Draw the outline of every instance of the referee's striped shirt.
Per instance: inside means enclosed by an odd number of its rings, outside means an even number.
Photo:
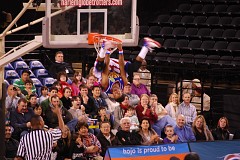
[[[34,130],[29,133],[25,135],[21,138],[17,153],[17,156],[25,158],[27,160],[49,160],[51,155],[52,150],[53,142],[60,138],[62,134],[60,129],[54,129],[49,131],[39,130]]]

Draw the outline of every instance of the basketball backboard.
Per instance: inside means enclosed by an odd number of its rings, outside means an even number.
[[[138,44],[139,31],[138,20],[136,13],[137,0],[60,0],[58,5],[62,7],[63,11],[67,6],[77,6],[73,8],[64,12],[64,14],[57,15],[52,17],[51,14],[55,11],[52,6],[54,0],[50,1],[50,0],[45,2],[47,7],[45,13],[45,17],[43,21],[43,46],[47,48],[93,48],[94,46],[88,44],[88,33],[96,32],[105,35],[114,37],[119,39],[123,41],[123,46],[137,46]]]

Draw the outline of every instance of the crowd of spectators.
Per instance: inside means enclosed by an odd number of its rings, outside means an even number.
[[[6,132],[5,136],[6,152],[6,157],[9,158],[19,157],[26,158],[28,154],[37,154],[35,153],[26,153],[21,150],[23,146],[23,138],[34,130],[41,129],[52,133],[56,128],[61,128],[61,136],[53,140],[53,148],[51,152],[52,159],[84,159],[103,159],[108,146],[129,145],[148,145],[166,143],[178,143],[196,141],[230,140],[234,137],[229,131],[228,119],[225,117],[220,118],[216,128],[212,130],[207,126],[204,116],[200,115],[193,103],[191,103],[192,95],[188,92],[184,92],[182,96],[183,102],[179,103],[179,95],[173,92],[169,97],[169,103],[164,107],[159,101],[157,95],[153,93],[143,84],[139,82],[141,78],[138,74],[134,74],[132,83],[128,83],[123,87],[124,99],[122,102],[117,102],[112,98],[106,95],[94,75],[89,75],[85,78],[78,72],[71,74],[67,73],[68,68],[66,67],[56,74],[57,81],[50,87],[43,86],[41,89],[41,95],[36,95],[36,89],[29,78],[30,74],[28,71],[23,71],[21,78],[12,85],[8,85],[6,103]],[[43,118],[39,120],[42,126],[37,128],[32,118],[39,119],[36,115]],[[67,65],[62,59],[63,53],[58,51],[56,55],[60,59],[62,64]],[[65,124],[64,127],[59,126],[60,119]],[[68,83],[69,75],[72,83]],[[59,64],[55,63],[55,70]],[[60,113],[61,119],[59,118]]]

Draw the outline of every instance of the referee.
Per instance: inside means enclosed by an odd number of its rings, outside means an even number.
[[[64,123],[62,117],[61,111],[59,107],[53,107],[53,112],[57,115],[60,129],[55,129],[47,131],[44,130],[44,122],[41,116],[37,115],[34,115],[31,119],[32,132],[28,133],[21,138],[20,142],[16,156],[14,160],[49,160],[51,155],[53,145],[53,141],[55,141],[60,138],[62,134],[61,130],[65,129],[64,128]]]

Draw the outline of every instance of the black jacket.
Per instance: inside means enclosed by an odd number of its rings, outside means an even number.
[[[117,137],[112,133],[110,131],[110,140],[111,142],[108,141],[102,133],[101,130],[100,132],[97,136],[98,139],[101,144],[102,153],[101,151],[100,155],[103,157],[104,157],[108,147],[111,146],[117,146],[121,144]]]
[[[229,136],[230,132],[228,130],[224,130],[219,127],[217,128],[213,130],[212,129],[212,134],[214,138],[214,140],[229,140]]]
[[[119,131],[118,131],[116,135],[123,146],[124,145],[140,145],[141,143],[141,137],[138,133],[134,131],[130,132],[131,131],[125,131],[121,130]]]
[[[53,62],[51,66],[49,68],[49,72],[52,77],[56,79],[57,77],[57,73],[64,71],[66,71],[67,68],[68,72],[69,73],[67,73],[69,77],[73,77],[74,71],[70,64],[65,62],[61,63]]]

